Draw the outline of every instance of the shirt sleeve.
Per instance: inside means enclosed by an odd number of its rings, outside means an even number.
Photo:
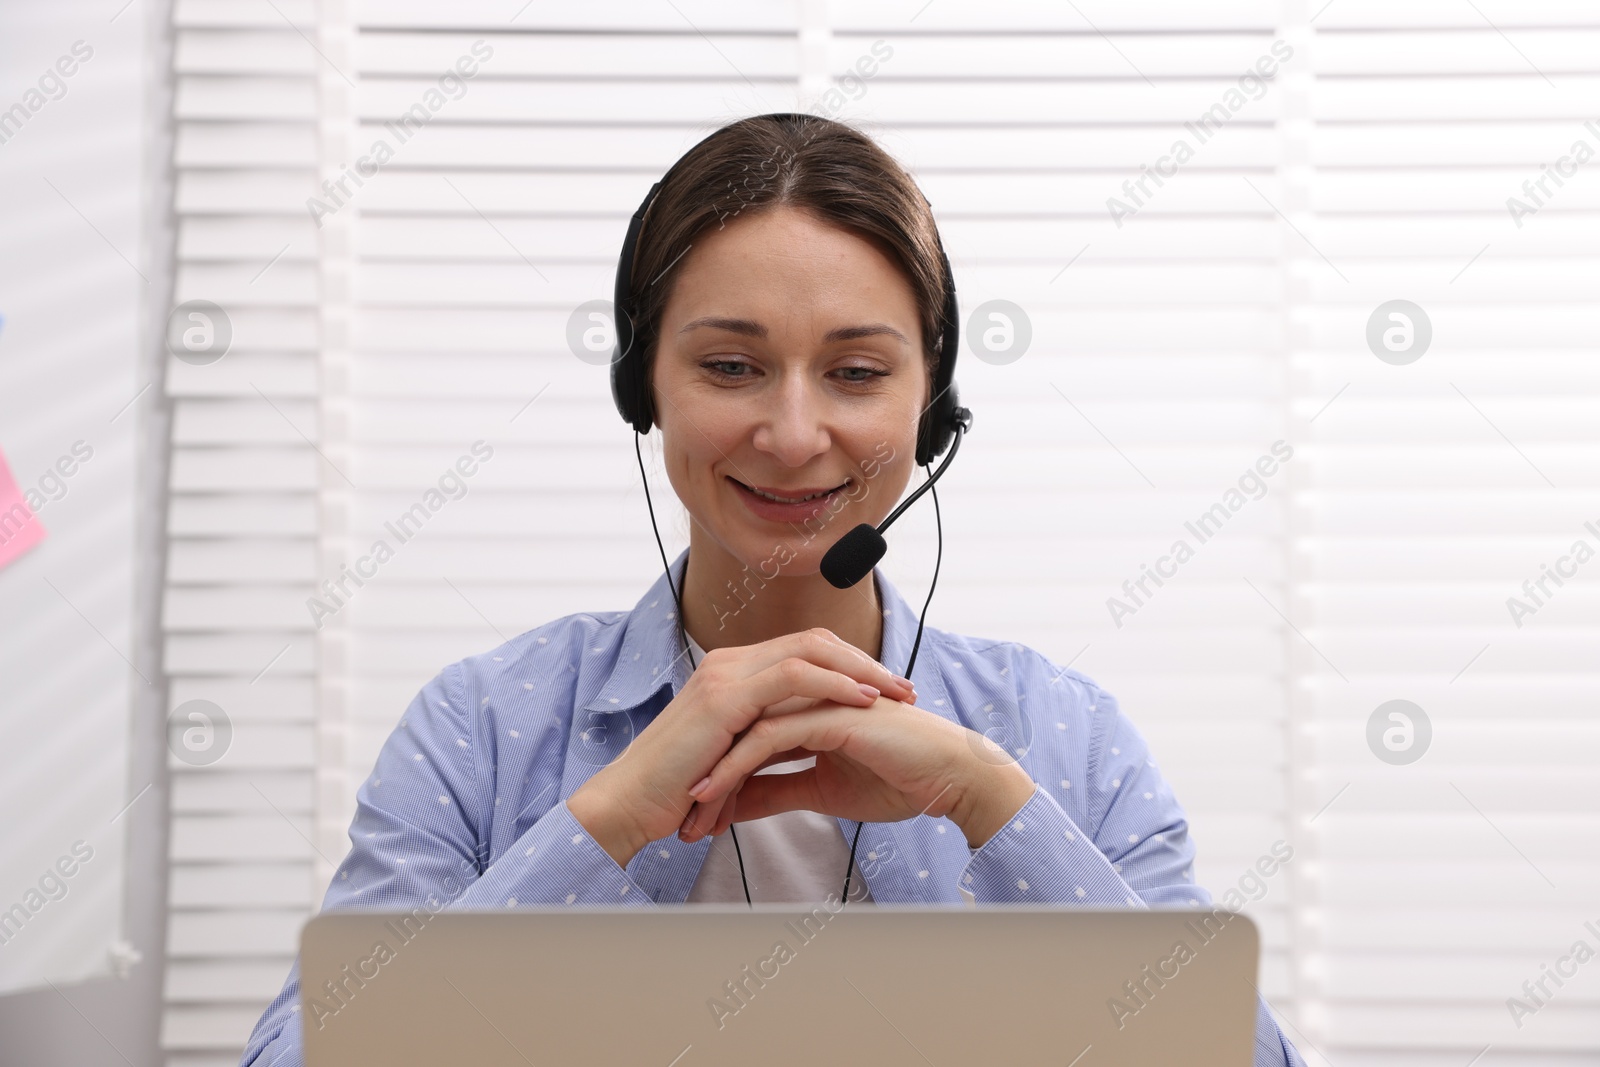
[[[594,904],[656,906],[573,816],[564,801],[556,802],[491,864],[485,866],[493,807],[492,759],[467,707],[459,664],[450,665],[422,687],[381,749],[372,774],[357,791],[357,809],[349,831],[351,849],[334,874],[321,909],[492,909],[525,906]],[[303,1067],[298,964],[296,960],[282,989],[255,1026],[241,1059],[241,1067]]]
[[[1051,735],[1038,727],[1053,726],[1066,741],[1031,746],[1030,772],[1036,776],[1035,792],[1006,826],[973,852],[959,882],[977,903],[1074,903],[1090,906],[1213,908],[1212,896],[1192,879],[1196,849],[1182,807],[1151,756],[1146,741],[1109,694],[1078,676],[1060,698],[1039,686],[1027,687],[1028,694],[1048,703],[1029,710],[1036,723],[1035,741]],[[1264,998],[1259,996],[1254,1067],[1305,1067],[1303,1060],[1278,1027]],[[1046,787],[1058,781],[1078,813],[1076,820]],[[1083,733],[1089,740],[1082,762],[1075,761],[1070,737]]]

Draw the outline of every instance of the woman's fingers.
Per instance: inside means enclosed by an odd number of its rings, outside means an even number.
[[[775,765],[791,762],[809,757],[815,756],[816,752],[806,750],[802,748],[795,748],[776,753],[766,758],[756,770],[759,771]]]
[[[763,715],[780,715],[789,714],[815,706],[819,702],[816,698],[796,695],[767,707],[763,710]]]
[[[733,787],[721,801],[720,810],[713,816],[708,817],[707,812],[716,810],[718,806],[716,802],[705,804],[694,801],[680,831],[680,839],[691,842],[706,834],[717,836],[725,832],[735,820],[736,803],[746,782],[753,777],[758,779],[791,777],[790,773],[775,775],[762,775],[752,772]],[[794,761],[814,754],[801,749],[794,749],[769,756],[756,771],[771,766]],[[739,821],[746,821],[757,816],[741,815]]]
[[[778,638],[750,647],[752,664],[756,672],[770,668],[787,659],[801,659],[873,686],[881,692],[909,701],[914,690],[909,680],[897,675],[863,651],[824,628],[818,627]]]
[[[730,795],[715,801],[693,803],[679,831],[679,838],[687,842],[692,842],[710,833],[725,811],[731,811],[734,797]]]
[[[752,720],[764,713],[768,715],[782,714],[774,710],[788,704],[796,711],[810,705],[795,706],[792,698],[802,698],[812,704],[819,701],[866,707],[876,701],[881,692],[874,687],[867,687],[850,676],[805,660],[789,658],[765,669],[747,680],[743,693],[749,703],[741,709]]]
[[[690,792],[701,803],[715,803],[773,757],[799,748],[815,753],[832,751],[843,745],[860,717],[860,712],[851,707],[825,707],[810,711],[758,720],[712,769],[701,788]]]
[[[867,708],[882,695],[897,701],[914,701],[915,688],[858,648],[821,627],[754,644],[712,650],[700,661],[687,686],[625,752],[632,754],[625,766],[618,759],[591,779],[581,790],[605,809],[598,819],[622,814],[613,821],[630,829],[630,838],[642,833],[647,841],[677,831],[684,840],[695,840],[731,822],[733,812],[725,800],[738,792],[737,784],[722,785],[716,797],[686,796],[690,782],[703,777],[707,768],[742,741],[750,727],[766,719],[813,713],[819,706]],[[798,746],[788,745],[764,754],[749,770],[757,769],[765,757]]]
[[[817,787],[817,774],[814,767],[798,772],[774,775],[753,775],[731,797],[737,800],[737,818],[741,823],[795,810],[820,811],[823,805]],[[733,812],[725,809],[723,817],[730,824],[733,820]],[[719,819],[719,834],[726,828]]]
[[[711,830],[712,836],[718,836],[726,832],[735,820],[736,814],[742,814],[742,806],[738,803],[742,792],[737,790],[726,796],[721,812]],[[749,816],[743,818],[748,821]]]

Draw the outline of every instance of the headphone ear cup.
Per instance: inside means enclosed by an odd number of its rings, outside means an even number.
[[[635,253],[644,216],[665,180],[665,176],[653,184],[630,220],[618,263],[613,296],[613,328],[616,344],[611,363],[611,378],[613,399],[620,414],[639,434],[648,434],[653,424],[653,415],[643,365],[643,354],[639,349],[631,311],[629,286]]]
[[[955,431],[956,410],[959,405],[954,373],[959,344],[959,310],[953,278],[948,259],[941,246],[940,256],[944,274],[946,297],[943,315],[944,329],[940,342],[938,366],[933,384],[935,399],[923,416],[918,429],[917,462],[921,465],[930,465],[948,446]]]
[[[918,465],[931,465],[947,448],[955,432],[955,412],[959,403],[957,386],[952,382],[924,415],[919,426],[917,453]]]
[[[642,353],[635,351],[635,336],[630,326],[626,309],[618,305],[616,316],[617,343],[611,363],[611,389],[614,402],[620,415],[640,434],[648,434],[653,424],[653,413],[644,376]]]
[[[919,422],[915,458],[916,463],[920,466],[926,466],[931,463],[934,454],[932,429],[934,412],[931,408],[924,413]]]
[[[639,432],[648,432],[648,428],[639,431],[639,398],[635,378],[637,373],[631,351],[634,339],[631,320],[624,305],[614,301],[614,329],[616,340],[610,367],[611,392],[619,414]]]

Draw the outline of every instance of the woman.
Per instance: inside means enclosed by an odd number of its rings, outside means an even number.
[[[621,346],[648,386],[634,411],[618,386],[618,405],[641,432],[659,426],[667,476],[691,518],[690,545],[629,611],[569,615],[444,669],[415,697],[358,793],[349,852],[322,906],[499,908],[531,905],[830,900],[960,904],[1000,902],[1210,906],[1210,894],[1192,882],[1193,846],[1182,811],[1136,730],[1095,682],[1023,646],[923,628],[886,576],[839,589],[819,574],[824,552],[856,523],[880,524],[931,452],[926,412],[949,409],[934,389],[945,347],[947,280],[932,212],[903,168],[861,133],[830,119],[789,115],[740,120],[694,147],[647,198],[634,254],[619,271],[619,303],[632,308],[632,341]],[[299,1062],[297,968],[253,1032],[243,1064]],[[1302,1064],[1262,1004],[1258,1019],[1256,1064]]]

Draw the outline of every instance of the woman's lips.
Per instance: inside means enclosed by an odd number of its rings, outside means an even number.
[[[831,489],[807,489],[783,491],[763,489],[765,491],[791,498],[809,495],[820,492],[824,494],[798,503],[783,503],[767,499],[737,480],[729,477],[728,481],[733,484],[739,497],[756,516],[774,522],[791,523],[808,519],[819,513],[827,511],[834,496],[848,485],[848,481]]]

